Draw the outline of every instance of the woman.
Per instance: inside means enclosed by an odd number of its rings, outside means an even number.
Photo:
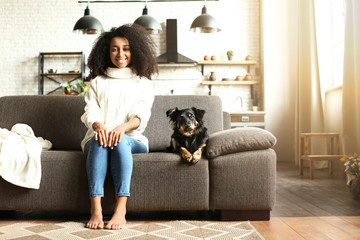
[[[148,33],[142,27],[135,25],[124,25],[117,28],[113,28],[108,32],[103,33],[97,40],[89,56],[88,63],[91,79],[85,99],[86,103],[85,111],[81,118],[88,130],[81,144],[83,151],[87,154],[86,165],[89,187],[89,192],[91,203],[91,217],[86,226],[92,229],[121,229],[126,223],[126,207],[127,199],[130,195],[130,185],[133,163],[132,154],[148,152],[148,139],[142,134],[150,117],[152,104],[154,99],[153,89],[150,80],[152,74],[157,73],[157,65],[155,57],[154,45]],[[108,167],[109,166],[114,181],[116,200],[113,217],[104,227],[101,199],[104,195],[104,183]]]

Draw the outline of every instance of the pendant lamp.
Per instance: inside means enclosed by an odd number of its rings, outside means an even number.
[[[147,2],[146,0],[145,6],[143,10],[142,16],[138,17],[135,21],[134,24],[137,24],[142,26],[151,34],[156,34],[161,32],[162,28],[159,22],[153,17],[149,15],[148,14]]]
[[[221,30],[219,22],[212,16],[208,14],[207,13],[206,4],[206,0],[204,0],[204,5],[202,9],[202,14],[197,17],[193,22],[190,29],[191,31],[203,33],[211,33],[220,32]]]
[[[91,15],[91,11],[89,7],[89,2],[84,12],[84,16],[77,21],[73,29],[73,31],[77,33],[90,34],[96,34],[104,32],[103,26],[99,20]]]

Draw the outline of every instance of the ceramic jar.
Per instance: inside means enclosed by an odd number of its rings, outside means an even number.
[[[215,72],[211,72],[210,77],[209,75],[209,80],[212,81],[216,81],[216,77]]]

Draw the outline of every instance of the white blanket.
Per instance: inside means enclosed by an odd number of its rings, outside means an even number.
[[[7,181],[11,183],[22,187],[35,189],[39,189],[41,178],[41,157],[40,159],[43,144],[44,149],[50,149],[52,144],[48,141],[41,138],[36,138],[31,127],[25,124],[17,124],[12,127],[11,131],[0,127],[0,176]]]

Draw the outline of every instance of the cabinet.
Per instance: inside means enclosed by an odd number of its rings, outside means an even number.
[[[45,79],[52,81],[60,85],[46,94],[50,94],[60,89],[63,82],[60,81],[60,78],[69,78],[66,80],[71,82],[77,80],[75,79],[81,78],[83,82],[85,78],[85,56],[83,52],[40,52],[38,62],[39,60],[38,67],[38,94],[40,95],[44,94],[44,83]],[[58,65],[62,62],[62,58],[66,59],[77,58],[80,60],[80,66],[71,66],[74,71],[62,72],[57,72],[54,67],[50,67],[44,71],[44,65],[46,60],[54,59],[55,57],[60,58],[56,60]],[[75,70],[80,69],[79,72]],[[49,71],[51,69],[54,71]]]
[[[259,112],[230,112],[231,122],[231,126],[232,128],[239,127],[254,127],[265,128],[265,112],[261,111],[257,111]]]

